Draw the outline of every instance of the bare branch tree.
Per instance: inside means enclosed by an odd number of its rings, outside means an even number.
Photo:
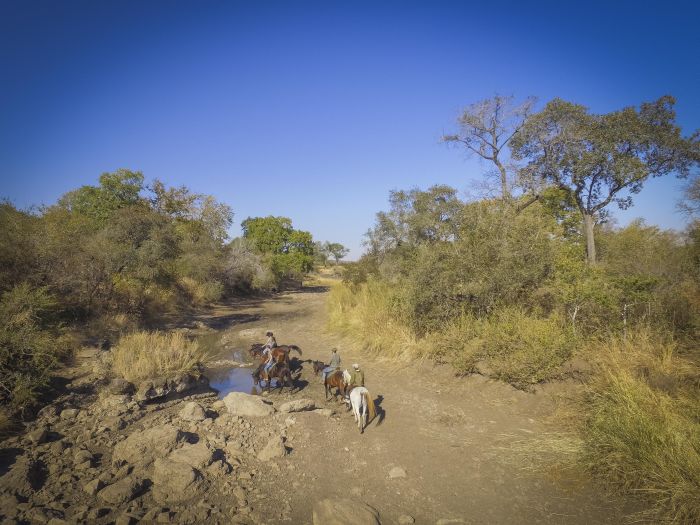
[[[514,135],[519,131],[534,106],[535,99],[531,97],[519,104],[515,104],[512,96],[495,95],[494,97],[477,102],[468,106],[458,118],[459,132],[455,134],[442,136],[442,140],[448,143],[461,144],[471,153],[494,164],[500,176],[502,199],[509,199],[511,195],[509,187],[509,173],[514,171],[509,164],[509,153],[505,151]]]

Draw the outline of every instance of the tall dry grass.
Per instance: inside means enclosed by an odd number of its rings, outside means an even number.
[[[136,332],[131,334],[124,336],[112,350],[112,370],[118,375],[130,381],[137,381],[175,373],[195,371],[208,357],[206,351],[202,349],[197,341],[190,340],[179,332]]]
[[[390,315],[391,309],[388,286],[383,283],[371,280],[356,288],[345,284],[337,284],[331,288],[328,302],[329,326],[334,331],[354,337],[362,343],[365,348],[382,356],[402,360],[426,356],[431,352],[432,348],[427,342],[416,337],[411,329]]]
[[[587,418],[581,429],[584,440],[584,465],[619,489],[641,494],[648,498],[652,506],[653,519],[682,523],[700,523],[700,392],[697,385],[700,372],[695,363],[678,355],[673,341],[655,335],[646,329],[626,337],[600,343],[592,349],[597,371],[589,386],[589,397],[586,404]]]
[[[338,285],[331,290],[329,305],[330,328],[342,333],[351,334],[362,342],[366,348],[386,357],[408,359],[427,357],[452,365],[458,373],[472,373],[482,361],[490,371],[490,375],[521,387],[541,382],[555,376],[560,365],[571,356],[575,345],[573,334],[559,318],[535,318],[516,308],[504,308],[488,318],[480,319],[465,314],[444,325],[440,331],[430,332],[420,337],[399,317],[401,309],[395,307],[389,285],[371,280],[358,286]]]

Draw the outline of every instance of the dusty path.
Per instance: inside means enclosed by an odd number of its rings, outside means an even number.
[[[293,414],[300,424],[289,427],[287,443],[293,450],[283,463],[262,474],[255,482],[263,497],[285,501],[286,513],[268,515],[268,522],[310,523],[312,503],[324,497],[356,497],[379,510],[383,523],[397,523],[401,515],[410,515],[419,523],[447,522],[482,524],[565,523],[619,523],[627,512],[621,501],[611,500],[582,476],[570,473],[565,477],[526,469],[533,461],[513,448],[550,429],[543,423],[554,407],[552,397],[545,392],[529,394],[477,376],[458,380],[445,368],[426,363],[410,367],[398,366],[364,355],[351,341],[326,332],[325,290],[315,289],[282,295],[266,301],[245,303],[234,307],[218,307],[201,319],[239,348],[269,328],[274,331],[280,344],[296,344],[303,348],[303,359],[328,360],[331,347],[337,346],[346,367],[357,360],[366,372],[366,384],[384,414],[380,425],[375,422],[360,436],[350,414],[341,405],[323,401],[323,389],[307,364],[301,376],[308,383],[294,398],[313,398],[319,406],[335,407],[338,417],[326,418],[310,413]],[[394,466],[404,469],[406,476],[390,480],[388,473]]]

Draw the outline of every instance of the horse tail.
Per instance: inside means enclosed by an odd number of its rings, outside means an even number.
[[[293,351],[297,351],[300,356],[302,355],[302,349],[295,345],[289,345],[289,347],[290,351],[295,350]]]
[[[374,419],[376,415],[376,410],[374,402],[370,394],[369,395],[369,391],[366,391],[362,394],[365,396],[365,400],[368,408],[368,414],[369,416],[368,421],[370,421]]]

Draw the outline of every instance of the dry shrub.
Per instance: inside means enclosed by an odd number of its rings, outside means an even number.
[[[503,308],[487,318],[478,319],[470,315],[463,315],[449,323],[445,323],[441,330],[429,332],[420,338],[400,317],[400,309],[393,304],[391,289],[385,284],[371,279],[365,283],[356,286],[344,284],[333,287],[329,299],[330,327],[337,331],[354,335],[369,349],[386,356],[412,358],[429,356],[440,362],[450,363],[460,374],[474,373],[480,360],[485,362],[491,375],[520,387],[538,383],[556,376],[559,368],[572,354],[576,341],[570,329],[558,317],[536,318],[517,308]]]
[[[697,382],[700,371],[694,363],[677,355],[674,342],[643,330],[626,337],[599,343],[594,350],[598,372],[591,383],[587,422],[581,427],[585,443],[584,463],[593,471],[618,488],[647,496],[652,503],[654,518],[680,523],[700,523],[700,395]]]
[[[180,277],[179,284],[185,292],[193,305],[198,306],[206,305],[216,301],[222,297],[224,289],[223,285],[219,281],[213,280],[202,282],[196,280],[190,277]]]
[[[206,352],[202,349],[197,341],[189,340],[180,332],[137,332],[124,336],[112,350],[112,370],[118,375],[130,381],[137,381],[176,373],[196,371],[201,363],[207,359]]]
[[[7,437],[11,434],[13,430],[16,430],[17,426],[5,408],[0,408],[0,439],[3,439]]]

